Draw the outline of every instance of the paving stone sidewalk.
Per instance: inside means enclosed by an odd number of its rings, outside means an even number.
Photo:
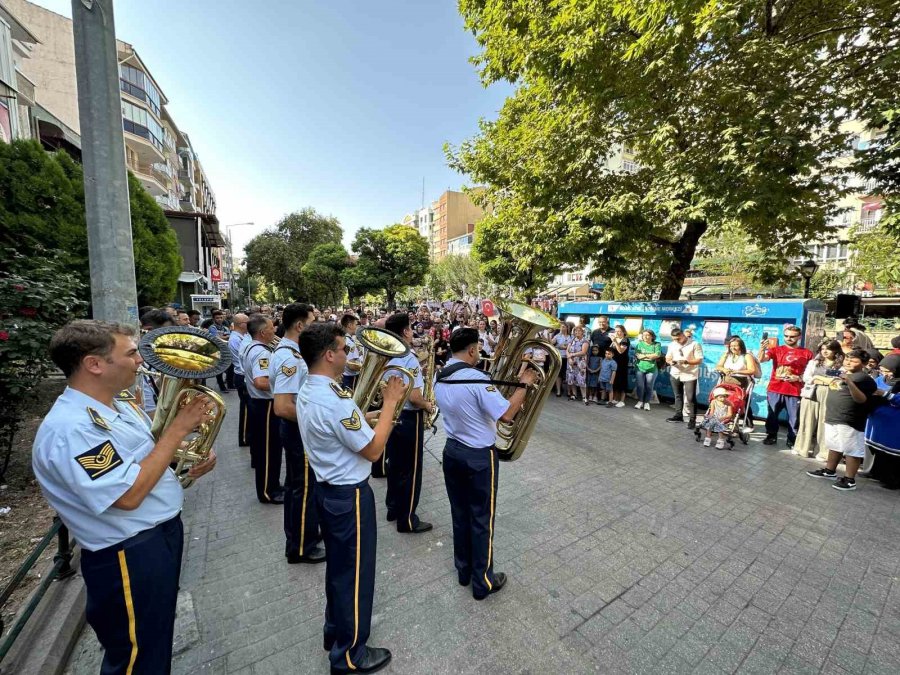
[[[900,495],[863,478],[856,492],[842,493],[803,473],[817,464],[762,445],[760,434],[733,452],[704,448],[683,428],[663,421],[671,411],[663,405],[648,411],[598,408],[551,397],[522,460],[501,466],[495,537],[496,569],[511,576],[503,592],[480,603],[456,583],[452,560],[450,513],[439,462],[444,435],[428,436],[420,516],[436,525],[430,534],[402,535],[384,520],[384,481],[373,479],[379,514],[375,607],[370,645],[390,647],[395,658],[385,673],[881,673],[900,674]],[[227,417],[218,443],[219,467],[185,494],[186,547],[182,586],[193,601],[194,616],[178,620],[197,629],[197,637],[174,659],[173,672],[250,675],[329,672],[321,640],[325,566],[286,565],[283,555],[282,508],[256,503],[247,450],[235,447],[236,415]],[[88,628],[68,673],[96,673],[97,649]]]

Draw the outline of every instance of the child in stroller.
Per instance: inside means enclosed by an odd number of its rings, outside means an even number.
[[[731,450],[734,446],[734,437],[737,436],[745,446],[749,440],[751,425],[749,414],[750,410],[749,401],[754,384],[753,378],[749,378],[745,387],[731,382],[725,376],[711,393],[709,407],[703,421],[695,431],[695,440],[699,442],[701,438],[701,430],[705,429],[707,434],[704,446],[710,446],[712,433],[719,433],[716,449],[724,449],[726,442]]]

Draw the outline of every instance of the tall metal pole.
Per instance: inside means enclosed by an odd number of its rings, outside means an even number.
[[[82,153],[93,315],[97,319],[137,324],[138,320],[135,272],[121,105],[113,7],[113,0],[72,0],[72,10],[79,113],[82,138]]]

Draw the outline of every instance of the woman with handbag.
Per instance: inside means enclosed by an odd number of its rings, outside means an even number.
[[[797,439],[791,453],[804,457],[827,457],[827,450],[824,446],[825,402],[829,385],[837,379],[843,362],[843,351],[840,343],[835,340],[820,345],[818,357],[808,363],[803,376],[804,385],[801,391],[801,399]]]

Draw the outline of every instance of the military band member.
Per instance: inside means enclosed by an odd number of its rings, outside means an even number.
[[[144,370],[149,372],[142,372],[138,377],[138,382],[135,388],[136,400],[145,413],[152,419],[156,410],[159,391],[158,385],[152,373],[155,372],[148,364],[144,364]],[[158,329],[175,325],[168,312],[160,309],[154,309],[141,316],[142,332]]]
[[[345,336],[346,344],[350,347],[350,351],[348,355],[348,367],[345,368],[342,377],[342,383],[345,388],[354,391],[359,370],[351,370],[349,366],[352,362],[358,366],[361,365],[362,357],[359,346],[356,344],[355,333],[359,325],[359,320],[355,315],[348,313],[341,318],[341,325],[345,332]]]
[[[252,462],[255,472],[255,481],[258,500],[263,503],[280,504],[284,503],[284,492],[279,483],[282,459],[282,447],[280,435],[280,419],[274,414],[272,386],[269,375],[269,364],[272,354],[270,345],[275,333],[272,320],[262,315],[252,315],[248,322],[248,331],[252,340],[243,353],[243,367],[249,399],[249,430]]]
[[[238,313],[233,316],[232,330],[229,335],[228,342],[229,349],[232,356],[232,362],[234,370],[234,377],[233,381],[239,397],[238,436],[238,447],[244,447],[249,446],[249,437],[248,430],[249,426],[248,397],[241,357],[243,351],[252,341],[247,330],[249,318],[246,314]]]
[[[371,673],[381,669],[391,660],[388,649],[368,647],[374,591],[377,524],[374,495],[368,482],[372,462],[380,459],[392,427],[391,415],[382,415],[373,431],[348,392],[337,383],[346,364],[347,348],[342,327],[330,322],[313,324],[301,333],[299,340],[301,354],[310,372],[297,397],[297,419],[306,452],[318,482],[316,494],[326,552],[326,602],[323,646],[329,653],[331,673]],[[383,392],[384,405],[391,408],[402,399],[404,387],[399,378],[391,378]]]
[[[125,388],[132,384],[141,361],[130,326],[98,321],[74,321],[56,332],[50,342],[50,355],[69,383],[40,426],[33,445],[33,469],[45,497],[82,548],[81,566],[87,594],[87,618],[104,649],[102,673],[170,673],[176,601],[183,546],[182,507],[184,490],[169,466],[180,443],[200,424],[212,420],[210,402],[204,397],[194,397],[155,441],[150,432],[150,420],[132,401]],[[194,479],[215,467],[215,453],[188,472]]]
[[[284,525],[286,540],[285,554],[289,564],[325,562],[325,551],[318,545],[320,541],[318,512],[315,502],[315,477],[303,447],[296,416],[296,396],[307,376],[307,366],[300,356],[298,341],[299,335],[314,319],[310,306],[302,303],[294,303],[285,307],[282,314],[283,336],[270,361],[270,370],[274,378],[274,412],[280,419],[281,440],[284,447],[286,462]]]
[[[454,562],[460,584],[466,586],[471,580],[474,599],[481,600],[501,590],[506,582],[506,574],[493,571],[493,542],[499,463],[494,445],[498,419],[510,423],[522,406],[527,391],[525,387],[517,388],[507,401],[491,382],[488,374],[475,368],[481,358],[478,331],[472,328],[459,328],[450,338],[451,358],[439,375],[435,385],[435,398],[442,412],[447,439],[443,455],[443,472],[451,508],[454,548]],[[535,371],[528,369],[520,374],[519,381],[527,385],[536,381]],[[483,380],[485,384],[475,383],[450,384],[455,380]]]
[[[422,533],[432,529],[432,524],[419,519],[415,513],[421,493],[425,412],[431,412],[434,405],[423,397],[424,378],[415,354],[411,349],[406,356],[392,359],[386,364],[400,366],[412,372],[414,376],[413,388],[388,441],[386,453],[386,468],[387,482],[386,501],[388,522],[396,520],[398,533]],[[385,328],[399,336],[408,347],[412,346],[412,333],[407,312],[399,312],[390,316],[385,323]]]

